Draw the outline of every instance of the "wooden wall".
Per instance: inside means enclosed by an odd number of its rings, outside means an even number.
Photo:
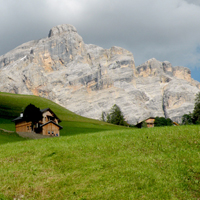
[[[45,135],[60,136],[59,129],[59,127],[52,123],[48,123],[47,125],[43,126],[43,129],[42,134]]]
[[[47,116],[52,116],[52,114],[48,111],[47,111],[43,113],[43,124],[44,124],[48,122]]]
[[[44,124],[48,122],[49,120],[48,121],[48,116],[55,117],[51,112],[47,111],[43,113],[43,117],[42,122]],[[58,124],[58,120],[55,118],[53,121]]]
[[[154,118],[150,118],[145,121],[147,124],[148,129],[150,127],[154,127],[154,123],[155,119]]]
[[[15,125],[16,131],[17,132],[32,132],[31,127],[31,122],[30,122],[23,121],[19,122]]]

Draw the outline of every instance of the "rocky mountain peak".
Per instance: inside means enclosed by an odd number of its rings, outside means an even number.
[[[177,66],[175,67],[174,68],[173,75],[178,78],[181,79],[188,80],[186,81],[191,82],[191,72],[188,68],[181,66]]]
[[[48,37],[52,37],[56,35],[60,35],[64,33],[75,32],[77,32],[76,28],[73,26],[69,24],[61,24],[63,25],[59,25],[52,28],[49,32]]]
[[[131,124],[135,124],[149,117],[164,116],[179,122],[183,114],[193,111],[195,94],[200,91],[200,83],[193,80],[189,69],[184,67],[174,67],[167,61],[161,62],[153,58],[137,67],[135,65],[133,54],[125,49],[115,46],[109,49],[104,49],[98,46],[85,44],[82,38],[77,32],[74,26],[67,24],[63,24],[52,28],[49,33],[49,37],[38,40],[25,43],[4,55],[0,57],[0,91],[21,94],[30,94],[45,97],[80,115],[91,118],[100,119],[102,112],[108,112],[115,103],[120,107],[127,121]]]
[[[176,78],[185,80],[191,83],[192,82],[194,82],[191,77],[191,72],[188,68],[180,66],[172,67],[171,63],[167,61],[161,62],[155,59],[155,58],[151,58],[153,59],[150,59],[141,65],[136,68],[138,76],[142,77],[146,77],[150,76],[153,77],[163,75],[176,77]]]
[[[153,76],[157,76],[159,73],[159,75],[163,73],[163,67],[162,62],[159,61],[154,58],[150,59],[141,65],[137,67],[137,71],[138,75],[144,77]]]

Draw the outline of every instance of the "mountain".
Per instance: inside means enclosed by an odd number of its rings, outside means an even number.
[[[154,58],[135,68],[134,58],[131,52],[119,47],[113,47],[109,49],[104,49],[98,46],[90,44],[84,44],[82,37],[77,32],[76,28],[71,25],[58,25],[51,29],[47,37],[36,41],[31,41],[21,45],[15,49],[0,57],[0,91],[19,94],[31,94],[47,98],[82,116],[96,119],[100,119],[102,111],[107,112],[115,103],[120,107],[127,121],[133,125],[149,117],[163,116],[168,117],[175,121],[180,122],[182,115],[193,111],[195,94],[200,91],[200,83],[192,79],[190,69],[178,66],[174,67],[167,61],[162,62],[158,61]]]

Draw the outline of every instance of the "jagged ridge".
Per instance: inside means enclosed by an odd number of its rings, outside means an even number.
[[[169,62],[159,62],[154,58],[135,68],[134,59],[132,53],[120,47],[113,47],[110,49],[104,49],[95,45],[90,45],[84,44],[83,40],[72,25],[60,25],[50,30],[48,37],[37,41],[33,41],[23,44],[15,49],[0,57],[0,91],[23,94],[32,94],[44,97],[54,101],[72,111],[83,116],[99,119],[103,110],[106,112],[115,104],[119,105],[129,123],[135,124],[149,117],[162,116],[169,117],[179,122],[182,115],[193,110],[195,94],[200,91],[200,83],[192,79],[190,70],[184,67],[172,67]]]

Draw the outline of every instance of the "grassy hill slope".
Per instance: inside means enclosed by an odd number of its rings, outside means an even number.
[[[0,145],[3,144],[10,142],[15,142],[22,141],[27,140],[23,138],[18,135],[17,133],[13,132],[6,132],[0,129]]]
[[[15,198],[30,199],[67,199],[86,200],[93,199],[97,200],[106,199],[190,199],[200,199],[200,167],[199,163],[200,157],[200,126],[181,126],[179,127],[173,127],[145,129],[140,129],[118,130],[106,132],[100,132],[97,134],[82,134],[65,137],[25,141],[0,145],[0,165],[0,193],[11,199]]]
[[[14,131],[15,130],[14,123],[11,122],[12,119],[19,116],[20,112],[23,112],[26,106],[30,104],[30,103],[33,104],[41,109],[47,108],[47,107],[51,108],[62,121],[60,125],[63,126],[63,130],[61,130],[61,136],[70,135],[81,133],[100,132],[98,131],[107,130],[120,129],[124,129],[124,127],[115,126],[99,121],[82,117],[70,111],[47,99],[35,96],[27,95],[21,95],[6,93],[1,93],[0,91],[0,128],[4,128],[5,129]]]

